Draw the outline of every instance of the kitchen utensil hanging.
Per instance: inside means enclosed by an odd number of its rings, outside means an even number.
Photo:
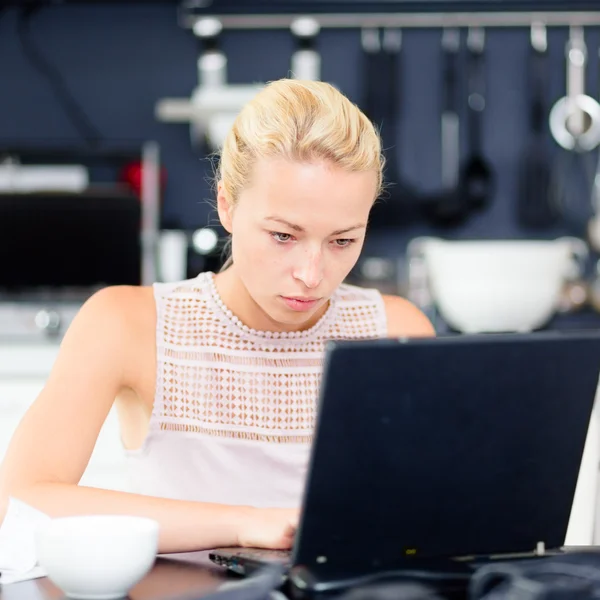
[[[460,119],[458,107],[458,62],[460,46],[460,30],[456,28],[445,28],[442,33],[441,47],[442,69],[441,158],[441,169],[442,191],[422,200],[426,217],[437,225],[453,225],[458,224],[465,220],[469,213],[467,205],[459,189],[460,178]]]
[[[442,36],[443,76],[442,149],[442,174],[443,192],[424,199],[423,204],[426,216],[436,225],[453,226],[462,224],[473,212],[486,206],[493,196],[495,185],[495,178],[493,170],[482,150],[482,138],[483,118],[486,101],[484,52],[485,48],[485,31],[480,28],[469,28],[467,38],[467,66],[468,72],[467,95],[467,109],[468,155],[461,169],[460,163],[459,125],[460,121],[456,99],[460,37],[459,30],[450,28],[444,30]]]
[[[587,62],[587,49],[584,36],[584,28],[580,26],[571,26],[567,46],[567,86],[566,95],[558,100],[551,109],[549,120],[551,133],[558,144],[564,149],[579,152],[587,152],[596,148],[600,143],[600,105],[598,101],[585,93],[585,74]]]
[[[460,143],[460,121],[457,100],[458,67],[457,62],[458,53],[460,48],[460,31],[455,28],[448,28],[443,31],[442,38],[442,43],[444,66],[444,106],[441,118],[441,137],[442,147],[441,164],[442,170],[441,175],[443,188],[448,191],[452,191],[457,188],[459,181]]]
[[[592,216],[588,222],[588,238],[590,245],[595,252],[600,252],[600,150],[598,152],[596,167],[593,183],[591,189],[591,196],[590,200],[592,208]],[[594,272],[589,283],[588,290],[588,301],[594,310],[600,313],[600,260],[596,260]]]
[[[531,26],[531,43],[528,58],[527,80],[529,109],[529,139],[524,149],[519,171],[519,192],[517,208],[518,221],[525,227],[538,228],[549,227],[557,221],[558,211],[550,197],[550,184],[552,176],[552,166],[547,143],[547,130],[548,108],[546,102],[549,86],[549,59],[546,27],[539,23]]]
[[[493,197],[495,184],[495,178],[492,168],[483,152],[483,117],[486,105],[485,64],[485,29],[472,27],[468,29],[467,42],[468,98],[467,123],[468,127],[469,155],[463,167],[461,178],[461,188],[469,207],[473,209],[480,209],[487,206]]]
[[[550,130],[555,141],[566,151],[559,155],[554,171],[551,189],[552,200],[557,207],[563,220],[572,227],[577,235],[588,231],[590,221],[593,217],[593,209],[591,200],[596,168],[596,158],[592,153],[600,144],[600,105],[598,101],[585,93],[585,77],[587,61],[587,51],[583,27],[575,26],[570,28],[566,52],[567,58],[567,78],[566,95],[558,100],[551,109],[549,118]]]
[[[600,252],[600,150],[598,150],[595,173],[591,188],[590,201],[592,208],[592,216],[588,222],[588,239],[592,247],[596,252]],[[600,58],[600,49],[597,57]],[[598,63],[600,66],[600,59]]]
[[[378,128],[383,141],[386,162],[385,169],[385,178],[386,190],[383,198],[379,199],[372,208],[369,221],[370,227],[376,229],[393,228],[403,225],[414,218],[413,212],[417,205],[417,194],[403,179],[398,167],[399,157],[398,147],[400,136],[400,116],[402,85],[402,34],[399,29],[387,28],[381,30],[368,28],[361,31],[361,41],[363,50],[365,91],[364,108],[365,113]]]

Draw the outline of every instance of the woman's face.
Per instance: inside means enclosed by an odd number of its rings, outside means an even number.
[[[218,198],[219,214],[224,227],[232,234],[232,255],[235,272],[254,301],[270,320],[287,329],[298,329],[322,313],[331,295],[345,278],[356,263],[364,242],[368,216],[375,197],[377,178],[376,172],[349,173],[326,162],[303,163],[271,158],[257,163],[251,184],[242,192],[234,209],[230,210],[221,185]]]

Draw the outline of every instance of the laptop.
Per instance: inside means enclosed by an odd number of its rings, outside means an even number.
[[[300,589],[325,592],[340,582],[356,582],[399,570],[423,569],[469,577],[475,567],[488,560],[538,557],[562,551],[600,373],[600,333],[580,331],[521,334],[461,335],[437,338],[331,342],[327,347],[315,432],[303,498],[300,524],[292,552],[234,548],[214,549],[209,555],[213,562],[246,575],[270,562],[284,563],[291,582]]]

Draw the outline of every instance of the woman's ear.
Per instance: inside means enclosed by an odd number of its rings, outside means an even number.
[[[217,190],[217,209],[219,218],[222,225],[227,232],[231,234],[232,232],[232,207],[226,195],[222,181],[219,180]]]

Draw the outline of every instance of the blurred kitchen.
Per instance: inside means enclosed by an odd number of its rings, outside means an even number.
[[[178,280],[221,267],[224,236],[212,207],[214,154],[237,111],[266,81],[286,76],[326,80],[341,89],[380,126],[388,160],[386,197],[377,202],[362,258],[349,280],[409,297],[428,313],[440,334],[600,327],[600,154],[600,13],[594,0],[442,0],[333,1],[169,0],[152,2],[20,1],[0,7],[0,396],[2,403],[0,459],[10,432],[47,377],[61,336],[85,298],[104,285]],[[119,487],[114,466],[118,452],[108,441],[105,452],[98,449],[89,482]],[[107,435],[117,436],[112,414]]]

